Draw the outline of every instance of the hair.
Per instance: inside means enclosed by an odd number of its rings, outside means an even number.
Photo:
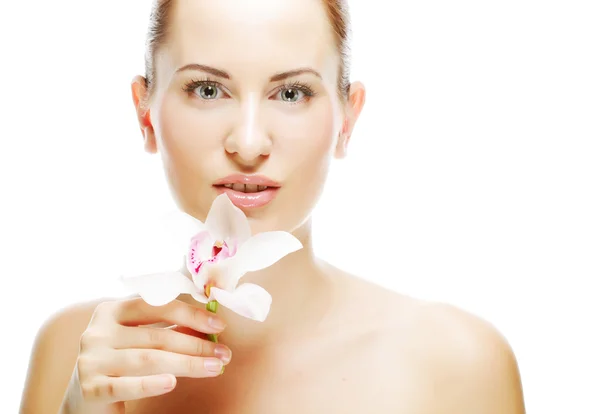
[[[322,0],[332,27],[337,50],[340,56],[337,80],[337,90],[340,99],[344,100],[348,98],[350,83],[350,19],[347,0]],[[148,91],[147,96],[148,100],[153,94],[156,81],[155,57],[158,49],[167,42],[168,26],[174,6],[175,0],[155,0],[151,12],[146,44],[145,65],[145,78]]]

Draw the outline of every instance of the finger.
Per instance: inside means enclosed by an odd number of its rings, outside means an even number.
[[[155,349],[120,349],[104,353],[96,362],[97,366],[96,371],[103,375],[123,377],[130,376],[141,376],[165,374],[170,374],[180,377],[201,378],[218,376],[221,372],[224,364],[220,359],[212,357],[203,357],[186,355]]]
[[[166,394],[174,389],[176,384],[176,379],[173,375],[167,374],[157,375],[139,377],[98,377],[88,383],[82,385],[82,391],[85,401],[91,402],[100,401],[108,403],[119,402],[134,400]]]
[[[231,361],[231,350],[226,346],[222,344],[216,344],[213,342],[173,330],[160,328],[130,327],[121,327],[115,336],[113,347],[116,349],[155,349],[193,356],[215,357],[221,359],[226,365]]]
[[[174,330],[173,331],[182,333],[188,335],[189,335],[202,339],[209,340],[208,336],[209,335],[202,332],[199,332],[189,328],[182,326],[173,325],[173,326],[164,329]]]
[[[175,300],[163,306],[152,306],[143,301],[140,297],[120,302],[116,310],[116,320],[123,325],[130,326],[147,325],[161,322],[188,327],[194,330],[207,333],[219,333],[225,328],[225,324],[213,313],[201,308],[195,307],[179,300]]]

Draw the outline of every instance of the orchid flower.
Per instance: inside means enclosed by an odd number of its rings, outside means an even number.
[[[289,254],[302,248],[300,241],[286,231],[271,231],[251,235],[250,225],[244,213],[232,203],[226,194],[220,194],[214,201],[204,223],[186,214],[185,216],[189,225],[187,229],[191,236],[181,240],[187,244],[182,270],[122,278],[126,287],[135,291],[150,305],[159,306],[167,304],[182,294],[189,294],[199,302],[207,304],[207,309],[215,312],[217,303],[242,316],[261,322],[265,320],[270,310],[272,299],[269,293],[263,288],[255,284],[247,283],[239,284],[240,280],[247,272],[256,271],[270,266]]]

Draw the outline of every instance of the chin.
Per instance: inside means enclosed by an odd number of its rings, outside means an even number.
[[[310,229],[310,217],[314,203],[314,194],[306,194],[282,186],[270,194],[264,195],[252,193],[244,193],[228,188],[214,185],[207,191],[201,191],[190,197],[176,197],[178,204],[182,210],[204,222],[210,209],[213,200],[222,193],[226,193],[234,205],[244,212],[249,222],[252,234],[273,231],[286,231],[296,236],[305,234],[307,229]],[[256,196],[260,199],[256,202]]]
[[[302,209],[303,205],[295,198],[290,201],[282,199],[274,202],[270,205],[259,210],[253,210],[245,212],[251,227],[252,234],[254,234],[271,231],[285,231],[292,234],[302,240],[302,235],[306,234],[310,229],[311,223],[311,209]]]

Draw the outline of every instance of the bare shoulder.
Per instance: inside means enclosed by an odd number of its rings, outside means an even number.
[[[344,283],[355,297],[369,298],[369,306],[365,321],[378,321],[375,334],[371,334],[369,338],[377,338],[372,345],[387,356],[384,364],[387,368],[379,375],[388,384],[411,384],[409,392],[405,394],[399,388],[396,392],[404,401],[411,400],[410,407],[402,406],[412,412],[478,414],[521,414],[525,412],[520,375],[515,355],[506,338],[488,321],[450,304],[425,301],[395,292],[358,278],[348,277]],[[365,315],[365,306],[360,306],[360,314]]]
[[[88,325],[96,307],[102,300],[75,304],[64,308],[50,316],[41,327],[38,332],[32,348],[27,377],[24,387],[21,403],[21,414],[52,412],[52,407],[56,413],[61,403],[63,396],[72,374],[79,351],[79,340]]]
[[[421,371],[423,383],[430,387],[424,394],[436,397],[427,399],[427,412],[448,413],[460,412],[464,414],[486,413],[521,414],[525,413],[522,385],[516,357],[507,339],[489,322],[473,314],[450,304],[420,301],[412,299],[408,320],[403,320],[396,315],[390,317],[390,343],[401,344],[415,362],[415,368]]]

